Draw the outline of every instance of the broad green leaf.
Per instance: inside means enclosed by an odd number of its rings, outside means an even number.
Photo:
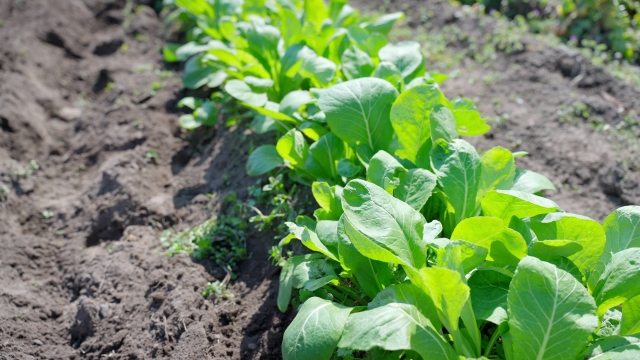
[[[444,326],[451,332],[458,330],[458,326],[459,318],[470,295],[470,291],[461,274],[457,271],[445,268],[435,267],[426,267],[419,270],[405,268],[413,284],[419,287],[429,295],[438,311],[441,320]]]
[[[609,309],[633,298],[640,295],[640,264],[640,248],[630,248],[614,254],[597,283],[593,291],[594,296],[598,305],[598,315],[601,316]]]
[[[279,104],[269,101],[263,106],[255,106],[245,103],[245,106],[249,107],[255,111],[259,114],[267,116],[273,119],[281,122],[280,124],[284,127],[288,127],[290,130],[290,124],[298,124],[299,121],[283,113],[279,112]]]
[[[311,95],[309,91],[300,90],[296,90],[291,92],[284,96],[280,103],[279,111],[289,116],[294,116],[295,113],[299,111],[300,107],[308,104],[314,101],[314,99]]]
[[[265,79],[252,76],[246,76],[244,79],[245,83],[246,83],[253,89],[259,91],[265,91],[272,87],[274,85],[274,81],[271,79]]]
[[[384,189],[391,194],[393,194],[393,190],[397,184],[396,178],[403,172],[407,171],[395,158],[385,151],[380,150],[370,160],[366,180]]]
[[[258,176],[266,173],[284,163],[284,161],[277,151],[275,146],[271,145],[262,145],[255,149],[249,157],[246,167],[247,174],[251,176]]]
[[[320,242],[330,251],[333,256],[333,259],[339,262],[338,249],[338,221],[330,220],[321,220],[317,222],[315,231]]]
[[[423,228],[426,221],[422,215],[405,203],[392,197],[384,189],[363,180],[353,180],[348,183],[343,192],[343,209],[348,223],[352,228],[347,227],[346,231],[353,244],[362,254],[375,260],[405,264],[418,268],[424,266],[426,262],[426,248],[422,242]]]
[[[436,329],[440,329],[442,327],[438,315],[437,310],[430,297],[423,291],[421,289],[410,283],[393,284],[386,288],[376,295],[376,296],[368,305],[368,309],[370,310],[392,303],[399,303],[408,304],[416,306],[423,316],[430,320],[433,325]]]
[[[303,304],[299,312],[284,333],[282,345],[282,355],[284,360],[307,360],[311,359],[326,360],[330,359],[339,341],[350,313],[354,309],[320,298],[312,297]]]
[[[348,179],[355,177],[362,171],[363,167],[354,163],[354,162],[348,159],[344,158],[338,161],[338,173],[339,175]]]
[[[584,277],[588,279],[603,251],[605,246],[605,235],[602,226],[596,221],[582,216],[566,213],[551,213],[532,218],[529,224],[531,228],[537,236],[538,240],[554,240],[558,239],[571,240],[575,241],[582,245],[583,249],[577,253],[568,257],[580,270]]]
[[[342,67],[342,71],[347,80],[351,80],[371,76],[374,70],[374,65],[372,60],[367,53],[354,46],[352,46],[345,50],[341,57]]]
[[[175,55],[180,62],[186,60],[192,56],[202,52],[204,52],[221,44],[223,47],[224,44],[214,41],[210,44],[199,44],[193,41],[191,41],[181,46],[175,50]]]
[[[488,268],[484,269],[479,269],[473,273],[467,282],[470,289],[470,297],[474,313],[477,319],[489,321],[495,324],[499,325],[507,320],[507,298],[511,277],[498,269],[494,268]]]
[[[404,13],[400,12],[385,14],[367,22],[360,25],[371,32],[376,32],[380,33],[384,35],[388,35],[388,34],[395,23],[400,20],[404,19]]]
[[[338,220],[343,212],[341,202],[341,198],[342,188],[338,186],[331,186],[325,182],[314,182],[312,185],[312,193],[315,199],[323,211],[319,212],[317,209],[314,215],[320,220]]]
[[[379,54],[378,54],[381,61],[386,61],[394,64],[400,71],[406,83],[407,83],[416,77],[424,75],[425,69],[424,59],[421,50],[420,43],[413,41],[403,41],[396,43],[389,44],[380,49]]]
[[[429,119],[429,115],[432,109],[437,105],[446,104],[446,99],[443,93],[436,87],[429,85],[420,85],[412,88],[401,93],[393,104],[390,119],[398,139],[400,146],[396,153],[399,156],[415,163],[420,150],[424,146],[429,146],[426,150],[427,154],[430,149],[430,141],[431,131]]]
[[[480,114],[477,110],[454,110],[453,113],[457,127],[458,133],[462,136],[475,136],[482,135],[488,132],[491,128],[482,118]]]
[[[629,248],[640,247],[640,207],[636,206],[626,206],[618,209],[611,213],[605,220],[603,224],[606,236],[606,243],[605,248],[597,264],[593,275],[589,280],[590,287],[593,287],[609,262],[613,254]]]
[[[621,328],[622,312],[616,309],[617,308],[612,308],[606,312],[601,320],[601,325],[596,333],[599,337],[605,337],[619,335],[621,334]],[[632,301],[629,301],[625,303],[626,305]]]
[[[380,62],[376,68],[373,76],[377,78],[383,79],[387,81],[395,87],[400,90],[403,83],[403,79],[402,75],[395,65],[389,62],[382,61],[384,62]]]
[[[258,107],[264,106],[267,102],[268,98],[266,93],[255,93],[248,84],[243,81],[234,79],[227,82],[225,86],[225,90],[233,97],[250,105]]]
[[[325,244],[321,241],[315,231],[309,229],[305,226],[299,226],[294,223],[290,222],[285,223],[289,228],[290,233],[300,240],[304,246],[313,251],[321,253],[333,260],[338,261],[338,259],[331,250],[329,250]]]
[[[570,240],[542,240],[531,243],[530,254],[542,260],[547,261],[556,257],[568,257],[581,251],[583,247],[580,243]]]
[[[515,359],[523,360],[534,359],[538,360],[551,359],[575,359],[587,342],[591,333],[598,327],[598,319],[595,315],[596,306],[594,300],[584,287],[571,275],[555,266],[532,257],[526,257],[519,263],[510,286],[507,301],[510,333],[513,337],[513,347]]]
[[[299,262],[294,268],[292,276],[292,282],[293,288],[306,290],[312,292],[330,283],[337,285],[339,280],[332,265],[328,263],[327,258],[323,256],[320,258],[307,259]]]
[[[312,85],[326,87],[334,78],[336,71],[336,65],[330,60],[321,56],[315,56],[304,59],[300,68],[300,74],[303,76],[312,80]]]
[[[622,308],[622,318],[620,332],[623,335],[632,335],[640,333],[640,296],[635,296],[635,297],[623,303]]]
[[[496,262],[502,264],[516,266],[519,261],[527,255],[527,245],[522,236],[517,232],[509,228],[498,218],[486,217],[474,217],[463,220],[459,223],[454,230],[451,236],[451,240],[464,240],[481,246],[490,251],[487,260]]]
[[[476,215],[476,198],[481,172],[480,160],[475,148],[465,141],[459,139],[449,143],[443,140],[439,140],[435,142],[431,151],[431,156],[432,167],[438,179],[438,183],[453,208],[455,212],[455,222],[457,223],[464,219]]]
[[[308,155],[309,147],[302,133],[295,129],[289,131],[279,139],[276,145],[276,149],[279,155],[289,163],[292,167],[302,168]]]
[[[386,305],[351,315],[348,320],[338,346],[344,348],[367,351],[376,348],[380,348],[391,351],[398,350],[415,350],[423,359],[438,360],[459,360],[458,355],[433,327],[430,321],[421,314],[417,307],[407,304],[391,303]]]
[[[349,227],[348,222],[343,215],[338,223],[337,233],[338,237],[338,255],[340,263],[344,269],[348,271],[354,275],[358,281],[364,293],[371,298],[374,298],[377,294],[388,286],[394,278],[392,270],[389,263],[374,260],[361,254],[353,245],[346,233],[346,227]]]
[[[554,202],[548,199],[527,193],[513,190],[496,190],[485,193],[481,201],[482,211],[484,215],[500,218],[508,225],[511,220],[512,216],[516,216],[520,218],[531,217],[542,214],[546,214],[554,212],[558,209],[558,205]]]
[[[307,254],[309,255],[294,256],[286,260],[281,271],[279,281],[279,290],[278,294],[277,305],[280,311],[284,312],[287,310],[291,297],[293,285],[293,274],[296,266],[305,261],[309,261],[313,259],[318,259],[322,258],[322,254]]]
[[[318,141],[323,135],[328,134],[328,132],[325,127],[315,122],[308,121],[303,123],[299,126],[299,130],[307,137],[314,141]]]
[[[192,71],[186,72],[182,79],[184,87],[188,89],[196,89],[206,85],[211,88],[215,88],[221,85],[227,77],[227,73],[223,70],[219,70],[214,67],[209,66],[201,68]]]
[[[588,359],[607,360],[635,360],[640,358],[640,338],[636,336],[612,336],[600,339],[594,343],[582,354],[580,358]]]
[[[494,147],[485,153],[481,158],[482,170],[477,198],[477,201],[480,201],[486,192],[493,190],[506,190],[512,187],[515,176],[516,170],[514,158],[510,151],[501,147]]]
[[[488,250],[485,248],[476,244],[462,240],[454,240],[446,244],[444,248],[437,249],[437,255],[436,266],[458,271],[463,275],[465,275],[475,269],[484,262],[488,254]]]
[[[305,21],[315,25],[316,29],[320,29],[324,20],[329,17],[329,13],[323,0],[304,0],[304,10],[305,14],[304,17]]]
[[[509,224],[509,228],[514,230],[521,234],[526,242],[528,246],[534,242],[538,240],[536,235],[526,222],[516,216],[512,216],[511,220]]]
[[[431,138],[433,142],[442,139],[449,143],[458,138],[458,135],[454,118],[450,109],[442,105],[436,105],[429,114],[429,118]]]
[[[552,182],[544,176],[540,174],[533,171],[520,169],[518,168],[516,171],[514,182],[510,190],[516,190],[534,194],[543,190],[556,190],[556,189]]]
[[[405,172],[401,172],[398,177],[400,181],[398,186],[394,189],[394,197],[395,197],[405,202],[416,210],[420,211],[427,201],[431,196],[433,191],[437,184],[437,179],[435,175],[427,170],[418,168]]]
[[[350,144],[366,144],[374,151],[387,149],[392,140],[393,130],[389,119],[391,105],[398,94],[397,90],[385,80],[373,78],[364,78],[349,81],[335,85],[326,90],[320,97],[318,105],[325,114],[327,122],[333,132],[344,141]]]
[[[343,158],[346,155],[344,142],[333,133],[327,133],[309,147],[309,150],[313,156],[317,159],[322,166],[325,172],[330,175],[332,180],[338,180],[337,166],[339,159]]]

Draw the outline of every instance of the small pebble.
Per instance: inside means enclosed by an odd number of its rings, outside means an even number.
[[[42,346],[43,344],[43,342],[37,339],[32,342],[36,345]]]

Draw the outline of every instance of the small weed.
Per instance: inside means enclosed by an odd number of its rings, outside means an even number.
[[[149,92],[151,95],[155,95],[157,94],[157,90],[161,89],[164,85],[162,83],[153,81],[155,82],[152,83],[150,90],[149,88]]]
[[[54,212],[45,210],[45,211],[42,212],[42,215],[45,220],[48,220],[52,218],[55,214]]]
[[[224,299],[234,298],[234,294],[227,290],[227,285],[231,277],[231,273],[228,272],[224,279],[222,281],[216,280],[217,281],[207,283],[207,284],[203,293],[203,298],[208,298],[212,295],[215,295]]]
[[[158,158],[158,154],[155,149],[151,149],[145,153],[145,158],[150,159],[154,159]]]
[[[137,120],[131,124],[135,128],[139,129],[143,129],[144,127],[143,122],[141,120]]]
[[[129,49],[129,45],[127,43],[123,43],[120,48],[120,50],[122,53],[126,53]]]
[[[140,74],[138,73],[143,73],[148,71],[152,71],[154,68],[155,67],[151,64],[144,64],[135,69],[135,73]]]
[[[6,201],[7,198],[11,191],[8,186],[4,185],[0,186],[0,201]]]
[[[104,91],[105,93],[109,93],[115,86],[115,84],[114,82],[110,82],[105,86]]]

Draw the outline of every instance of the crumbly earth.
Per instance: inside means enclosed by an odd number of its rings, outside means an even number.
[[[273,234],[251,232],[247,243],[253,256],[242,263],[228,290],[236,296],[229,301],[204,300],[201,294],[207,282],[225,275],[210,263],[195,261],[186,256],[166,257],[158,241],[162,228],[193,226],[222,211],[219,200],[232,191],[246,198],[246,187],[256,181],[243,173],[251,136],[244,126],[203,129],[190,136],[179,128],[176,102],[182,95],[179,77],[163,61],[159,50],[168,37],[161,19],[149,5],[121,0],[76,0],[72,1],[8,0],[0,2],[0,183],[10,190],[8,195],[0,191],[0,359],[67,359],[74,358],[279,359],[282,335],[294,313],[281,314],[276,307],[278,268],[269,265],[267,250],[273,243]],[[615,128],[632,109],[640,113],[640,89],[616,79],[564,47],[549,47],[525,39],[525,50],[510,55],[499,53],[490,68],[465,60],[461,66],[462,74],[441,86],[449,98],[459,95],[476,99],[484,116],[511,115],[507,120],[494,124],[491,133],[471,141],[482,150],[498,145],[531,153],[517,163],[548,176],[560,190],[546,194],[564,209],[601,220],[617,206],[640,203],[636,148],[622,145],[618,136],[579,118],[568,121],[557,114],[565,105],[580,101],[605,124]],[[456,10],[444,2],[396,1],[389,4],[390,9],[408,12],[423,6],[433,10],[433,27],[456,22],[470,34],[481,38],[485,31],[476,20],[456,16]],[[493,81],[468,81],[492,75]],[[451,44],[462,50],[465,44]],[[374,1],[362,5],[378,6]]]

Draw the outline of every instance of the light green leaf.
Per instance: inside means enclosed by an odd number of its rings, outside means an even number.
[[[393,104],[391,111],[390,121],[397,136],[400,147],[396,151],[396,155],[416,163],[416,158],[423,146],[430,146],[429,140],[431,135],[431,131],[429,119],[429,115],[432,109],[437,105],[443,105],[447,101],[444,95],[438,88],[431,85],[421,85],[412,88],[401,93]],[[425,149],[427,153],[431,149]]]
[[[400,71],[406,83],[409,83],[413,78],[424,75],[425,69],[424,59],[421,50],[420,43],[413,41],[403,41],[396,43],[388,44],[381,49],[378,54],[381,61],[386,61],[394,64]]]
[[[433,142],[442,139],[449,143],[458,138],[458,135],[454,118],[450,109],[442,105],[435,105],[429,115],[431,138]]]
[[[393,194],[393,190],[397,184],[397,177],[403,172],[407,171],[395,158],[385,151],[380,150],[370,160],[366,180],[381,187],[391,194]]]
[[[640,264],[640,248],[630,248],[614,254],[597,283],[593,291],[594,296],[598,305],[598,316],[602,316],[606,311],[615,306],[617,306],[639,295],[640,295]]]
[[[409,268],[405,268],[412,283],[420,288],[429,295],[438,311],[441,320],[444,326],[451,332],[458,330],[459,318],[466,303],[470,295],[470,290],[459,272],[451,269],[436,267],[426,267],[419,270],[414,270]]]
[[[516,266],[519,261],[527,255],[527,245],[522,236],[517,232],[507,227],[500,219],[491,217],[473,217],[461,221],[454,230],[451,236],[451,240],[464,240],[481,246],[490,251],[487,260],[496,262],[500,264]]]
[[[401,172],[398,176],[400,182],[394,191],[394,197],[395,197],[405,202],[419,212],[431,196],[437,184],[437,179],[435,175],[427,170],[418,168],[414,169],[411,169],[407,172]]]
[[[235,79],[227,82],[225,86],[225,90],[233,97],[250,105],[258,107],[264,106],[267,102],[268,98],[266,93],[255,93],[248,84],[240,80]]]
[[[315,231],[319,240],[331,253],[333,257],[331,258],[339,262],[338,249],[338,221],[332,220],[319,220],[316,225]]]
[[[357,165],[352,161],[348,159],[344,158],[338,161],[338,173],[339,175],[348,179],[355,177],[362,171],[363,167],[359,165]]]
[[[459,135],[464,136],[475,136],[482,135],[488,132],[491,128],[482,118],[480,114],[477,110],[464,110],[454,110],[453,113],[457,127]]]
[[[342,71],[346,78],[346,79],[351,80],[371,76],[374,70],[374,65],[372,60],[367,53],[354,46],[351,46],[345,50],[341,57],[342,67]]]
[[[317,29],[320,29],[324,20],[329,17],[329,13],[323,0],[304,0],[304,17],[305,21],[309,23],[314,24]]]
[[[486,192],[497,189],[504,190],[510,189],[514,181],[516,170],[514,158],[510,151],[501,147],[494,147],[485,153],[481,158],[482,170],[477,200],[479,202]]]
[[[181,44],[175,43],[167,43],[163,48],[162,50],[164,58],[166,62],[178,62],[179,60],[176,54],[176,50],[181,46]]]
[[[380,33],[384,35],[388,35],[388,34],[395,23],[400,20],[404,19],[405,15],[401,12],[397,12],[393,13],[385,14],[365,23],[362,23],[361,26],[371,32],[376,32]]]
[[[313,296],[303,304],[299,312],[284,333],[282,348],[282,355],[284,360],[307,360],[311,359],[326,360],[330,359],[339,341],[350,313],[354,309]]]
[[[465,275],[475,269],[484,262],[488,254],[488,250],[485,248],[476,244],[462,240],[455,240],[447,243],[444,248],[440,248],[436,250],[437,254],[436,266],[458,271],[463,275]]]
[[[459,360],[458,356],[451,346],[439,335],[427,318],[426,319],[414,305],[395,303],[391,303],[386,305],[351,315],[348,320],[338,347],[366,351],[376,348],[380,348],[391,351],[398,350],[415,350],[423,359],[438,360]]]
[[[515,358],[519,360],[575,359],[585,346],[592,332],[598,327],[598,319],[595,315],[596,304],[590,294],[574,277],[552,265],[532,257],[526,257],[518,265],[509,289],[508,300],[509,331],[513,337],[513,347]]]
[[[280,103],[279,111],[289,116],[294,116],[295,113],[299,111],[300,107],[301,107],[315,101],[315,99],[311,95],[309,91],[300,90],[296,90],[291,92],[284,96]]]
[[[279,281],[279,289],[277,303],[278,308],[281,312],[285,312],[287,310],[291,297],[293,285],[293,274],[296,266],[305,261],[309,261],[313,259],[318,259],[322,258],[322,254],[307,254],[309,255],[297,256],[293,256],[286,261],[281,271]]]
[[[395,65],[389,62],[382,61],[384,62],[380,62],[376,68],[373,76],[377,78],[383,79],[387,81],[391,84],[398,89],[400,89],[403,83],[403,79],[402,75]]]
[[[319,220],[338,220],[343,212],[341,202],[342,187],[332,186],[325,182],[314,182],[312,185],[312,193],[315,199],[320,206],[323,212],[316,214]]]
[[[611,336],[599,340],[594,343],[582,354],[580,358],[599,360],[635,360],[640,358],[640,338],[636,336]]]
[[[333,252],[329,250],[325,244],[321,241],[315,231],[309,229],[305,226],[299,226],[294,223],[290,222],[285,223],[289,228],[290,234],[301,241],[304,246],[313,251],[321,253],[333,260],[338,261],[337,255],[336,257]]]
[[[293,288],[314,291],[330,283],[337,285],[339,280],[331,264],[329,264],[326,257],[322,256],[321,258],[308,259],[301,261],[296,265],[292,275],[292,282]]]
[[[260,91],[265,91],[269,89],[274,85],[274,81],[271,79],[265,79],[259,78],[252,76],[246,76],[244,79],[245,83],[247,83],[253,90]]]
[[[187,130],[193,130],[203,125],[202,122],[198,121],[193,114],[184,114],[179,117],[179,123],[181,127]]]
[[[465,141],[459,139],[449,143],[443,140],[436,141],[431,151],[431,157],[432,167],[438,179],[439,186],[443,191],[455,212],[455,223],[472,216],[476,215],[476,198],[481,172],[481,167],[480,160],[475,148]]]
[[[304,167],[304,163],[308,155],[309,147],[302,133],[295,129],[289,131],[279,139],[276,145],[276,149],[279,155],[289,163],[292,167],[302,168]]]
[[[483,215],[501,218],[507,225],[511,220],[512,216],[516,216],[520,218],[530,217],[542,214],[546,214],[554,212],[558,209],[558,205],[554,202],[548,199],[527,193],[513,190],[494,190],[486,193],[481,201]]]
[[[470,293],[471,301],[474,313],[477,319],[489,321],[495,324],[499,325],[507,320],[507,295],[509,291],[509,286],[512,278],[499,269],[493,268],[479,269],[472,274],[467,283],[470,288]]]
[[[314,157],[318,160],[326,173],[330,175],[332,180],[338,180],[337,166],[339,159],[343,158],[346,155],[344,142],[333,133],[327,133],[309,147],[309,150]]]
[[[366,144],[374,151],[387,149],[392,140],[393,130],[389,119],[391,105],[398,94],[397,90],[385,80],[373,78],[364,78],[349,81],[335,85],[326,90],[320,97],[318,105],[325,114],[327,122],[333,132],[344,141],[350,144]]]
[[[348,183],[343,192],[343,210],[348,221],[346,231],[354,246],[364,255],[376,260],[409,265],[418,268],[424,266],[426,262],[426,248],[422,242],[423,228],[426,221],[422,215],[405,203],[392,197],[384,189],[363,180],[353,180]]]
[[[626,206],[618,209],[611,213],[605,220],[603,224],[606,236],[606,242],[604,251],[599,259],[593,274],[589,280],[589,284],[592,289],[609,262],[613,254],[629,248],[640,247],[640,207],[636,206]]]
[[[215,67],[207,66],[208,67],[199,68],[192,71],[188,71],[182,78],[183,84],[185,88],[190,89],[196,89],[206,85],[211,88],[215,88],[221,85],[227,77],[227,73],[223,70],[219,70]]]
[[[514,183],[510,189],[534,194],[543,190],[556,190],[556,189],[552,182],[544,176],[538,173],[528,170],[525,170],[517,168]]]
[[[277,151],[275,146],[271,145],[262,145],[253,151],[248,160],[246,167],[247,174],[251,176],[258,176],[266,173],[270,171],[283,163],[284,161]]]
[[[557,257],[568,257],[582,250],[583,246],[578,242],[570,240],[542,240],[531,243],[530,254],[542,260],[547,261]]]
[[[413,305],[417,307],[421,314],[427,318],[433,325],[435,329],[440,329],[442,326],[440,322],[436,308],[428,294],[421,290],[421,289],[410,283],[393,284],[386,288],[376,295],[376,296],[368,305],[368,309],[370,310],[392,303],[400,303]]]
[[[623,303],[622,308],[622,318],[620,332],[623,335],[632,335],[640,333],[640,296],[635,296],[635,297]]]
[[[567,213],[551,213],[532,218],[529,224],[532,230],[536,233],[538,240],[554,240],[558,239],[571,240],[575,241],[582,245],[583,249],[577,253],[568,257],[580,270],[584,277],[588,279],[602,253],[605,246],[605,235],[602,226],[597,222],[586,217]]]
[[[309,138],[314,141],[318,141],[323,135],[328,134],[328,132],[325,127],[315,122],[307,121],[303,123],[298,127],[303,134]]]
[[[342,216],[338,224],[337,232],[338,236],[338,253],[341,266],[347,271],[354,274],[364,293],[371,298],[374,298],[377,294],[388,286],[394,278],[392,270],[389,263],[374,260],[361,254],[353,245],[346,233],[346,227],[350,226],[346,217]]]

